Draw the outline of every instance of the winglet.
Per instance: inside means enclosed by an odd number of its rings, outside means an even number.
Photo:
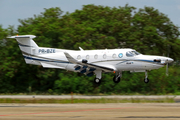
[[[65,55],[69,62],[74,63],[75,64],[79,62],[70,55],[68,54],[70,53],[64,52]]]

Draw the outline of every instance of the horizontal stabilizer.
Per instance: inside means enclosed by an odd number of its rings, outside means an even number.
[[[31,38],[32,39],[36,37],[37,36],[31,35],[17,35],[19,36],[15,36],[7,37],[8,38]]]

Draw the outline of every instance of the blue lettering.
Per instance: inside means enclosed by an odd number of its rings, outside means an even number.
[[[39,49],[39,53],[47,53],[45,52],[50,53],[55,53],[55,49]]]

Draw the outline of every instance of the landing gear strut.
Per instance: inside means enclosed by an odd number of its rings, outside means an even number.
[[[145,77],[144,82],[147,83],[149,82],[148,75],[147,71],[145,71]]]
[[[119,83],[120,81],[121,75],[122,77],[122,72],[118,72],[120,73],[116,73],[116,74],[113,78],[114,83]]]
[[[94,83],[96,84],[100,84],[101,82],[102,75],[102,71],[99,70],[94,72],[96,76],[95,80],[94,78]]]

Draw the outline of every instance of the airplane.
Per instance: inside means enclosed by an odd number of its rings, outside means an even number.
[[[144,82],[147,83],[149,82],[148,75],[148,71],[155,69],[159,69],[165,65],[174,61],[172,58],[162,56],[144,55],[136,51],[137,50],[126,48],[128,49],[112,49],[90,50],[83,50],[80,46],[79,49],[81,50],[76,50],[58,49],[54,48],[40,47],[34,42],[33,38],[37,37],[33,35],[18,35],[16,36],[12,36],[7,38],[14,38],[17,40],[18,44],[26,63],[36,65],[40,65],[45,68],[53,68],[64,69],[70,71],[79,72],[88,76],[92,76],[95,75],[94,81],[96,84],[100,84],[102,80],[102,73],[108,73],[112,72],[116,73],[114,77],[113,78],[114,83],[119,83],[122,76],[122,72],[124,71],[137,72],[145,72],[145,75]]]

